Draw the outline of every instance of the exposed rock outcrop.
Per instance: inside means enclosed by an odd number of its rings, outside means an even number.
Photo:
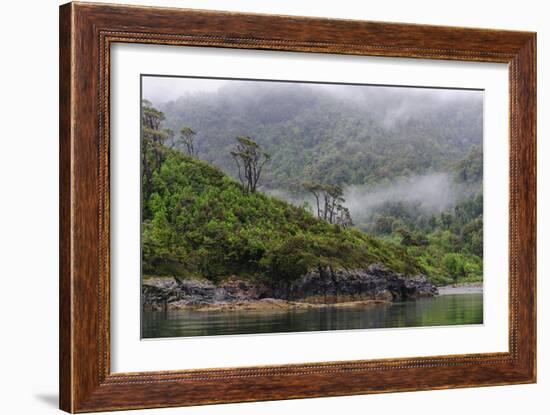
[[[142,284],[142,303],[145,308],[154,309],[161,309],[168,306],[174,308],[181,308],[185,306],[196,306],[212,304],[232,303],[246,301],[253,301],[271,297],[272,290],[263,284],[255,284],[235,277],[231,277],[216,285],[208,281],[190,280],[184,280],[179,282],[174,279],[166,278],[159,278],[146,281]]]
[[[269,285],[242,280],[237,277],[231,277],[216,285],[208,281],[188,280],[178,282],[174,279],[159,278],[146,281],[142,286],[142,298],[143,306],[148,309],[179,308],[203,308],[210,305],[216,308],[239,304],[270,299],[283,300],[295,305],[299,303],[318,304],[334,304],[373,301],[400,301],[437,295],[438,291],[436,286],[428,281],[424,275],[410,276],[396,273],[380,265],[376,264],[365,269],[343,270],[326,270],[312,271],[290,284]]]
[[[363,300],[381,300],[398,301],[438,295],[437,287],[428,281],[425,275],[410,276],[395,273],[381,265],[375,264],[363,270],[326,270],[310,272],[287,287],[280,287],[275,290],[275,297],[295,299],[301,299],[305,301],[330,303],[335,302]]]

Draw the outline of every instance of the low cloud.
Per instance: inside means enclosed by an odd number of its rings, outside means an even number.
[[[450,174],[445,172],[439,172],[423,175],[419,175],[407,178],[403,178],[388,185],[360,186],[356,185],[344,187],[345,206],[349,208],[353,221],[357,223],[368,221],[377,210],[389,203],[402,203],[406,205],[413,205],[429,214],[436,214],[453,207],[461,200],[473,193],[475,189],[455,182]],[[301,206],[306,202],[313,207],[314,199],[306,193],[297,194],[278,189],[272,189],[265,192],[268,194],[291,203],[297,206]]]

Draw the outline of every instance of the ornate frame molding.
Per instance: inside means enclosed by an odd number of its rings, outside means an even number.
[[[60,376],[60,407],[68,412],[80,412],[323,396],[535,382],[535,284],[536,96],[536,37],[533,33],[352,21],[198,11],[193,10],[70,3],[60,8]],[[109,237],[109,90],[110,46],[114,43],[135,43],[273,50],[508,63],[510,68],[510,235],[509,352],[417,358],[313,363],[256,367],[111,374],[110,369],[109,307],[110,256]]]

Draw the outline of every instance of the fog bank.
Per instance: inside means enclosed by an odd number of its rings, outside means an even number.
[[[344,206],[349,208],[354,223],[369,222],[375,212],[386,204],[401,203],[405,205],[412,205],[430,215],[440,213],[455,206],[459,202],[475,192],[477,188],[463,184],[456,183],[450,173],[438,172],[429,174],[403,178],[389,185],[359,186],[347,186],[343,189],[345,201]],[[297,206],[301,206],[306,203],[313,207],[314,201],[313,197],[306,193],[297,194],[278,189],[263,190],[268,194],[291,203]]]

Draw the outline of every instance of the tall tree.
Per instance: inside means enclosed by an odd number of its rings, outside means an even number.
[[[191,156],[197,156],[198,153],[195,147],[195,142],[196,132],[189,127],[184,125],[180,131],[180,141],[184,144],[188,154]]]
[[[151,193],[153,173],[159,170],[164,156],[165,150],[164,143],[170,136],[171,130],[161,128],[162,123],[165,119],[164,113],[154,108],[151,102],[144,99],[142,102],[142,117],[141,140],[141,157],[142,171],[143,197],[146,201]]]
[[[319,183],[315,182],[305,182],[303,185],[305,189],[311,193],[315,199],[316,203],[316,214],[318,218],[321,218],[323,214],[322,215],[322,210],[321,201],[323,189],[323,185]]]
[[[340,205],[338,205],[336,209],[337,211],[335,218],[335,223],[343,227],[343,228],[347,228],[354,225],[351,216],[351,214],[348,208],[344,206]]]
[[[236,144],[231,154],[238,168],[238,176],[245,191],[252,193],[256,191],[264,165],[270,160],[270,155],[262,151],[261,147],[253,140],[249,137],[245,136],[236,137]]]
[[[150,101],[143,99],[142,102],[142,124],[145,130],[146,129],[157,131],[160,130],[160,125],[165,119],[164,113],[156,109]]]
[[[344,206],[345,200],[343,197],[343,191],[341,187],[336,185],[323,184],[315,182],[307,182],[303,184],[304,188],[314,196],[316,203],[317,217],[323,219],[332,224],[336,224],[346,227],[353,225],[349,209]]]

